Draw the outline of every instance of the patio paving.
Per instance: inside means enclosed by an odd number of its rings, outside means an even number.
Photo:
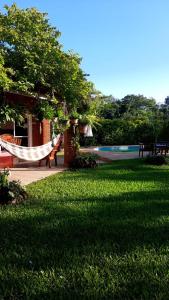
[[[54,174],[62,172],[66,170],[66,169],[63,165],[63,156],[58,156],[58,167],[54,166],[54,162],[52,162],[52,167],[50,168],[45,166],[45,162],[42,163],[44,164],[40,167],[38,166],[38,162],[27,162],[19,161],[18,163],[17,159],[14,164],[15,166],[14,168],[10,169],[11,173],[10,180],[19,180],[23,186],[42,179]]]
[[[49,169],[45,167],[40,167],[32,168],[34,167],[31,167],[27,168],[15,168],[11,169],[11,173],[10,180],[19,180],[23,186],[42,179],[54,174],[59,173],[64,171],[66,169],[63,167],[57,167]]]

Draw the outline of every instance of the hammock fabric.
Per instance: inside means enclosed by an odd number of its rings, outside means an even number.
[[[0,145],[13,155],[21,159],[29,161],[37,161],[42,159],[48,155],[49,155],[53,148],[58,142],[60,138],[60,133],[58,136],[48,143],[40,146],[34,147],[25,147],[16,145],[0,139]]]

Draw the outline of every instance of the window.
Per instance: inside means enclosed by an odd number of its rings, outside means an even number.
[[[16,122],[14,122],[14,137],[17,137],[22,138],[22,145],[24,146],[28,146],[28,120],[26,117],[25,120],[21,125]]]

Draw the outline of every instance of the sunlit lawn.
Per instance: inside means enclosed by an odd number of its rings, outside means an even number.
[[[74,172],[66,172],[51,177],[29,186],[30,200],[23,205],[3,207],[0,210],[0,299],[169,299],[169,166],[158,167],[146,166],[139,160],[127,160],[106,165],[102,165],[96,170],[85,170]]]

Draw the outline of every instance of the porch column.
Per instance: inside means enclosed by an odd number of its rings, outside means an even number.
[[[72,125],[65,131],[64,136],[64,164],[66,167],[70,167],[71,163],[74,159],[76,156],[76,149],[73,142],[73,139],[75,135],[73,126]]]
[[[51,135],[50,124],[50,120],[48,120],[44,119],[41,124],[42,126],[42,144],[44,144],[48,143],[51,139]]]
[[[27,119],[28,117],[28,147],[32,147],[32,115],[28,115]]]

